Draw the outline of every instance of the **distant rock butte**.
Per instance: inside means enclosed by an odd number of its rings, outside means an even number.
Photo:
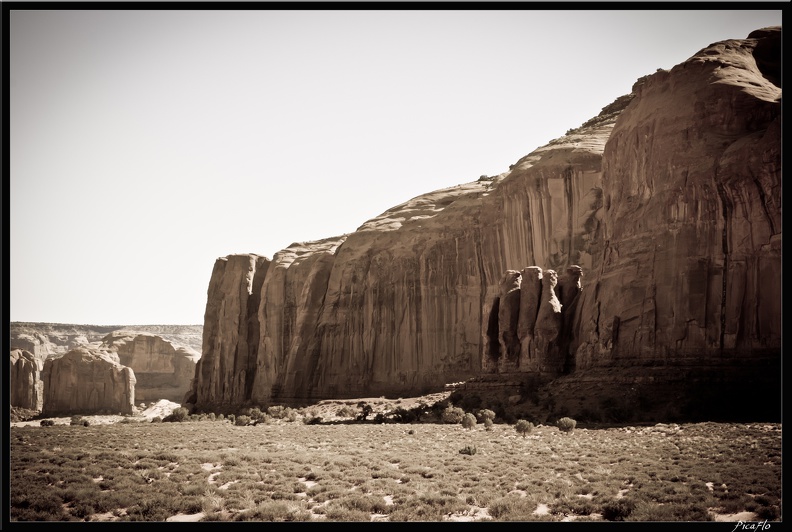
[[[274,402],[304,402],[323,398],[416,395],[483,374],[584,375],[587,368],[687,364],[748,358],[773,364],[781,358],[781,90],[776,84],[780,78],[780,28],[766,28],[743,39],[715,43],[669,71],[661,70],[637,81],[631,93],[617,99],[593,119],[517,161],[505,174],[424,194],[386,211],[347,236],[293,245],[269,259],[256,255],[233,255],[217,259],[209,285],[202,356],[186,403],[202,409]]]
[[[10,390],[10,405],[30,410],[42,411],[43,403],[43,383],[41,379],[41,373],[44,363],[42,358],[24,349],[12,349],[10,353],[10,373],[7,380]]]
[[[10,377],[11,405],[44,412],[56,407],[44,406],[44,397],[62,402],[61,392],[45,388],[41,375],[45,361],[63,356],[77,347],[108,356],[116,363],[131,369],[135,376],[135,396],[138,401],[151,401],[166,400],[180,403],[189,389],[195,374],[196,363],[201,353],[188,346],[201,336],[203,326],[175,326],[171,325],[133,326],[142,329],[153,330],[184,345],[178,345],[155,334],[134,330],[128,326],[105,326],[23,323],[11,323],[11,372]],[[77,386],[89,387],[104,386],[105,375],[82,374]],[[86,413],[81,409],[94,407],[82,400],[76,402],[74,414]],[[48,380],[46,386],[63,384],[66,380]],[[37,354],[15,347],[21,345],[31,346]],[[115,406],[107,405],[104,410],[115,412]]]
[[[156,401],[165,399],[179,403],[189,389],[195,374],[195,366],[201,354],[187,347],[175,347],[169,342],[153,334],[115,331],[103,338],[103,344],[108,350],[116,352],[121,364],[133,369],[136,378],[135,395],[137,401]]]
[[[42,373],[44,395],[42,415],[47,416],[61,415],[74,413],[89,414],[111,413],[130,414],[134,413],[135,389],[135,376],[133,370],[120,364],[116,353],[90,348],[78,347],[62,355],[49,358],[45,361]]]

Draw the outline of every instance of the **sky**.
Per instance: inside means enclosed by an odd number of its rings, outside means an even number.
[[[105,325],[202,324],[211,272],[218,257],[249,252],[269,257],[291,244],[350,233],[385,210],[427,192],[503,173],[518,159],[598,114],[602,108],[630,90],[637,78],[676,65],[715,41],[745,38],[752,30],[781,23],[781,9],[771,10],[538,10],[196,10],[194,6],[183,10],[15,10],[10,12],[9,82],[9,321]]]

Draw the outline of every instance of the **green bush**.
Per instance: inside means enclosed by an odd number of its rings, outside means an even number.
[[[463,409],[459,407],[455,407],[449,406],[443,412],[441,416],[442,422],[448,424],[454,424],[461,423],[465,415],[465,413]]]
[[[465,413],[461,423],[464,429],[472,429],[477,423],[476,419],[474,415],[470,413]]]
[[[576,425],[576,421],[574,419],[567,417],[563,417],[558,420],[556,424],[559,429],[564,432],[571,432],[575,429]]]
[[[534,426],[533,423],[523,419],[519,419],[515,425],[515,430],[524,437],[533,430]]]

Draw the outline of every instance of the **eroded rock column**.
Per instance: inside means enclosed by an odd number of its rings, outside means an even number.
[[[518,367],[520,348],[520,342],[518,334],[518,326],[520,309],[521,293],[520,289],[521,283],[521,272],[514,270],[507,270],[501,280],[500,285],[500,302],[498,316],[499,341],[501,350],[501,356],[498,362],[498,371],[515,371]]]
[[[531,266],[523,269],[522,274],[518,331],[521,347],[519,362],[520,368],[528,368],[535,358],[534,347],[534,330],[539,309],[542,290],[542,269],[536,266]]]

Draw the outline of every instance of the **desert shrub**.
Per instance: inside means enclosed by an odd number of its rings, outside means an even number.
[[[574,419],[567,417],[563,417],[558,420],[556,424],[559,429],[564,432],[571,432],[575,429],[576,425],[576,421]]]
[[[465,413],[461,423],[464,429],[472,429],[477,423],[476,419],[474,415],[470,413]]]
[[[173,409],[171,413],[164,418],[163,419],[164,422],[181,422],[185,421],[189,419],[189,412],[186,408],[182,407],[178,407]]]
[[[362,511],[368,514],[375,513],[387,513],[390,509],[382,497],[372,495],[352,494],[331,502],[329,506],[341,506],[349,509]]]
[[[249,416],[252,420],[256,420],[259,421],[264,419],[265,413],[263,412],[258,408],[251,408],[250,411]]]
[[[303,417],[303,423],[307,425],[314,425],[319,424],[323,421],[321,416],[311,415],[310,414]]]
[[[216,417],[217,420],[221,421],[225,420],[225,415],[223,413],[219,413]]]
[[[484,420],[484,424],[485,430],[490,431],[492,430],[494,424],[492,420],[493,419],[485,418]]]
[[[45,419],[40,421],[40,426],[45,427],[50,426],[54,426],[55,424],[54,420],[50,419]]]
[[[475,446],[472,446],[468,445],[459,450],[459,453],[461,454],[472,455],[470,456],[475,455],[477,451]]]
[[[228,414],[227,418],[226,418],[230,423],[234,424],[236,416],[233,414]]]
[[[603,505],[602,510],[602,518],[609,521],[622,521],[630,515],[635,508],[635,503],[631,500],[627,498],[622,498],[620,499],[615,499]]]
[[[533,430],[534,426],[532,422],[523,419],[519,419],[515,425],[515,430],[524,437]]]
[[[283,419],[285,415],[286,409],[283,405],[274,405],[267,408],[267,414],[276,419]]]
[[[90,425],[90,421],[86,419],[84,419],[81,424],[86,427]]]
[[[283,502],[279,501],[265,501],[258,504],[255,508],[241,512],[234,517],[234,521],[257,521],[280,522],[284,521],[288,522],[305,521],[310,521],[310,513]]]
[[[251,423],[251,417],[246,415],[240,415],[235,417],[234,425],[239,426],[243,426],[247,425]]]
[[[74,426],[83,424],[83,417],[80,415],[73,415],[72,417],[71,415],[70,425]]]
[[[362,421],[366,420],[373,410],[373,409],[366,401],[362,401],[357,404],[358,408],[360,408],[360,412],[356,418],[358,421]]]
[[[482,409],[477,411],[478,422],[484,422],[488,419],[494,421],[496,415],[494,411],[489,409]]]
[[[465,413],[463,409],[458,407],[449,406],[442,412],[441,418],[442,422],[448,424],[454,424],[461,423],[464,417]]]

